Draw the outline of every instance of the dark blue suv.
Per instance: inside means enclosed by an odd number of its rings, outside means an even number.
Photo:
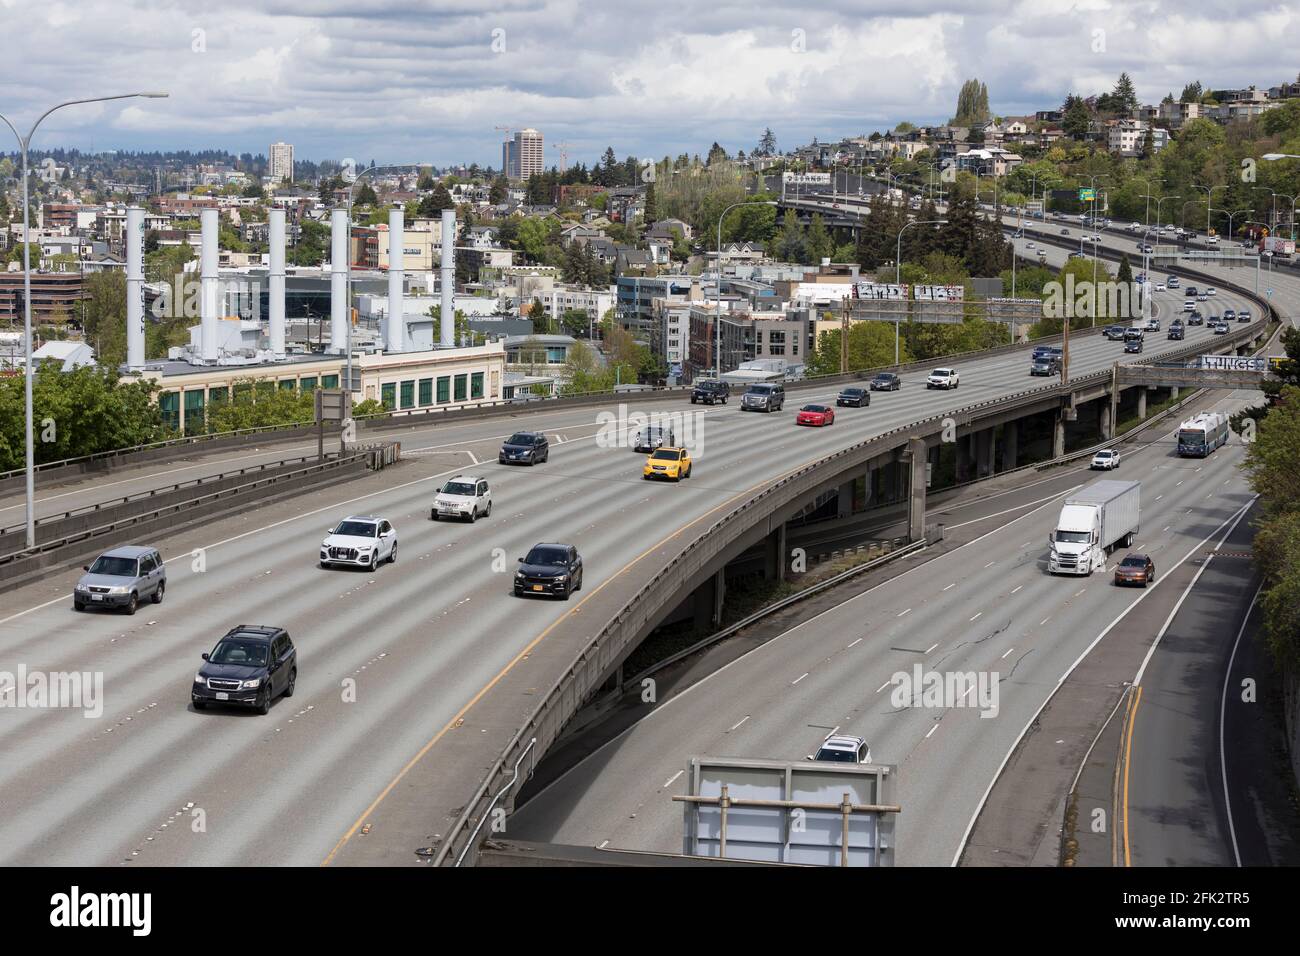
[[[227,704],[254,708],[262,716],[268,713],[274,699],[279,696],[293,697],[297,674],[296,650],[287,631],[275,626],[238,625],[222,637],[212,652],[202,654],[204,663],[195,676],[192,691],[192,703],[196,710],[205,709],[208,704]]]

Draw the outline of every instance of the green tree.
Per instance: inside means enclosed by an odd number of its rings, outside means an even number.
[[[952,126],[966,126],[981,125],[989,121],[990,114],[988,87],[977,79],[971,79],[963,83],[958,95],[956,115],[951,121]]]

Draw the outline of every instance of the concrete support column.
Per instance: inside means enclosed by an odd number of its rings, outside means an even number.
[[[1100,437],[1102,441],[1107,441],[1113,436],[1113,423],[1111,417],[1111,408],[1108,401],[1101,401],[1099,408],[1099,425]]]
[[[1002,471],[1008,471],[1017,467],[1018,453],[1019,420],[1004,423],[1002,435]]]
[[[955,442],[955,479],[958,484],[967,481],[971,478],[972,466],[972,455],[973,435],[958,435]]]
[[[1053,430],[1052,458],[1057,458],[1062,457],[1065,453],[1065,425],[1064,410],[1057,412],[1054,419]]]
[[[765,561],[764,576],[766,580],[784,581],[786,576],[787,561],[786,544],[786,525],[782,524],[768,534],[765,540]]]
[[[882,499],[887,502],[894,502],[900,500],[903,494],[903,474],[904,464],[899,461],[893,461],[883,467],[883,480]]]
[[[1139,420],[1145,420],[1147,416],[1147,388],[1141,385],[1138,389],[1138,395],[1137,412]]]
[[[908,452],[910,456],[909,479],[909,541],[923,540],[925,532],[926,487],[925,483],[927,459],[926,445],[923,439],[913,438],[908,441]]]
[[[1178,400],[1180,393],[1180,389],[1177,385],[1170,388],[1170,396],[1169,396],[1171,400]]]
[[[995,450],[994,431],[991,427],[980,431],[973,436],[975,448],[976,476],[981,478],[993,475],[995,468]]]
[[[855,481],[851,480],[839,486],[837,494],[837,517],[842,519],[852,516],[854,503]]]
[[[696,627],[718,629],[722,618],[722,608],[725,595],[725,572],[721,569],[696,587],[692,595],[693,622]]]

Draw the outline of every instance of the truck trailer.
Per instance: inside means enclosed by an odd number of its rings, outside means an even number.
[[[1140,504],[1140,483],[1135,481],[1100,480],[1066,498],[1054,531],[1049,536],[1049,574],[1087,575],[1105,567],[1107,555],[1117,546],[1130,547],[1139,528]]]

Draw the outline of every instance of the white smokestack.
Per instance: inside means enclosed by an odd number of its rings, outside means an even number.
[[[454,246],[456,226],[456,217],[454,207],[442,210],[440,239],[441,243],[441,275],[440,279],[441,297],[440,347],[445,349],[454,347],[454,286],[455,278],[454,255]]]
[[[347,350],[347,338],[349,321],[347,295],[347,266],[349,251],[349,230],[347,213],[343,210],[333,210],[331,217],[331,341],[330,352],[343,355]]]
[[[404,210],[400,204],[393,207],[389,213],[389,261],[388,284],[388,314],[385,332],[385,349],[390,352],[401,352],[406,350],[404,312]]]
[[[270,348],[277,360],[285,357],[285,257],[286,212],[283,207],[273,207],[269,213],[269,336]]]
[[[126,222],[126,308],[127,362],[128,368],[134,370],[143,368],[145,361],[145,336],[143,302],[143,251],[144,209],[137,207],[128,207]]]
[[[218,329],[220,297],[220,287],[218,273],[219,251],[219,214],[217,209],[206,208],[201,211],[201,335],[200,340],[201,359],[206,363],[215,363],[218,359]]]

